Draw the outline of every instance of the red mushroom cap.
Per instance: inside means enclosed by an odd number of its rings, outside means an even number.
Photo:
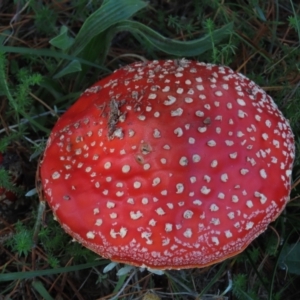
[[[47,200],[65,231],[85,246],[104,257],[116,261],[159,269],[175,269],[206,266],[221,261],[242,251],[280,214],[289,199],[292,163],[294,159],[294,141],[290,126],[271,98],[251,80],[227,67],[183,60],[137,62],[122,68],[98,82],[84,92],[79,99],[59,120],[51,133],[40,169],[42,183]]]

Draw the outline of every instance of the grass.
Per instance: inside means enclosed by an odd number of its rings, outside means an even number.
[[[297,1],[287,0],[270,1],[174,0],[152,0],[147,3],[141,0],[47,1],[12,1],[5,0],[0,3],[0,152],[12,155],[18,166],[18,172],[13,166],[0,170],[0,185],[17,194],[16,200],[11,202],[1,201],[0,214],[0,295],[9,299],[53,299],[59,297],[63,299],[270,299],[299,299],[300,267],[299,174],[300,156],[297,152],[293,175],[294,183],[290,202],[282,215],[240,255],[208,268],[166,272],[162,275],[120,265],[114,265],[72,242],[54,220],[49,209],[41,216],[38,197],[35,191],[35,171],[49,133],[60,115],[75,101],[83,90],[121,65],[133,62],[140,56],[150,59],[183,57],[226,65],[245,74],[259,84],[271,95],[290,122],[294,132],[297,147],[300,141],[299,121],[300,117],[300,7]],[[38,232],[35,225],[37,219],[43,221]]]

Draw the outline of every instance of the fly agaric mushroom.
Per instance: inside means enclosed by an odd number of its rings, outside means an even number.
[[[76,103],[59,119],[50,136],[40,167],[40,174],[45,196],[56,217],[66,232],[83,245],[104,257],[115,261],[157,269],[176,269],[208,266],[240,253],[281,213],[289,199],[292,166],[294,158],[294,141],[290,126],[271,98],[251,80],[227,67],[183,60],[136,62],[120,69],[96,83],[84,92]]]

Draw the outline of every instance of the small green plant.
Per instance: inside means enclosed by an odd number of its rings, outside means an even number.
[[[41,75],[36,73],[32,73],[29,69],[25,68],[21,68],[17,73],[16,76],[18,83],[14,88],[11,87],[10,89],[12,92],[13,101],[8,102],[10,103],[11,108],[15,110],[15,113],[28,112],[31,108],[33,104],[33,99],[30,95],[31,91],[31,87],[40,84],[42,80],[42,76]]]
[[[248,281],[247,275],[245,274],[237,274],[233,279],[233,289],[232,291],[234,296],[239,300],[259,300],[257,293],[253,290],[248,291],[247,285]]]
[[[69,241],[68,237],[66,236],[58,223],[59,222],[55,222],[51,216],[48,220],[47,218],[47,223],[43,226],[41,228],[38,235],[39,239],[39,241],[44,248],[47,253],[56,254],[61,252]]]
[[[297,13],[295,9],[295,4],[294,6],[293,1],[290,1],[293,14],[293,15],[288,17],[289,26],[290,26],[294,29],[295,29],[298,35],[298,39],[300,42],[300,17]]]
[[[49,5],[40,5],[36,3],[38,2],[32,1],[31,6],[35,12],[34,17],[34,24],[36,29],[38,33],[48,35],[48,36],[53,35],[57,31],[56,24],[58,17],[58,13],[52,9]]]
[[[299,33],[300,31],[300,17],[296,15],[294,16],[289,16],[288,18],[289,26],[290,26],[294,29]]]
[[[42,76],[36,73],[32,73],[29,69],[22,68],[17,71],[15,75],[17,83],[13,84],[8,82],[6,75],[6,71],[7,63],[5,55],[0,51],[0,89],[5,96],[11,109],[7,113],[8,117],[13,116],[15,121],[18,123],[20,122],[20,115],[30,120],[29,113],[33,103],[33,99],[30,95],[32,86],[40,84],[42,80]],[[33,120],[30,121],[40,129],[42,128],[38,123]]]
[[[196,31],[199,29],[198,25],[195,25],[193,20],[188,20],[184,18],[180,18],[179,16],[175,16],[169,15],[167,21],[167,26],[171,28],[175,29],[176,34],[186,34],[188,38],[191,38],[195,31]]]
[[[24,256],[26,257],[31,251],[33,246],[32,237],[32,230],[30,230],[23,225],[22,222],[18,221],[15,226],[15,232],[14,234],[11,238],[6,241],[6,245],[12,248],[13,251],[17,252],[19,256]]]
[[[215,42],[213,38],[213,33],[215,29],[215,25],[212,19],[208,18],[209,19],[206,19],[204,23],[204,27],[206,30],[211,39],[212,50],[211,53],[211,58],[213,63],[217,63],[217,58],[218,52],[216,47]]]
[[[3,168],[1,168],[0,171],[0,188],[2,188],[6,190],[7,191],[11,191],[12,193],[19,194],[21,193],[21,191],[18,187],[17,188],[13,182],[12,176],[8,173],[8,171]]]
[[[52,255],[50,254],[52,253],[48,253],[48,257],[47,257],[49,264],[52,268],[58,268],[60,266],[60,262],[59,258]]]

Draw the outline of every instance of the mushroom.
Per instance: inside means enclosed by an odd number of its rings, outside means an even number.
[[[40,166],[40,175],[45,197],[64,230],[80,243],[103,257],[119,262],[156,269],[176,269],[207,266],[224,260],[241,252],[277,218],[288,202],[291,185],[291,171],[294,158],[294,139],[290,126],[269,95],[251,80],[227,67],[182,59],[176,60],[137,62],[123,67],[86,90],[75,104],[59,119],[50,136]]]

